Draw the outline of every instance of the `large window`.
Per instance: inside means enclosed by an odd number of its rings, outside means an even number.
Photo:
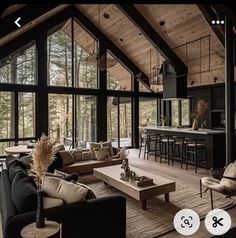
[[[113,146],[118,147],[131,146],[132,144],[132,107],[131,98],[127,97],[108,97],[107,100],[107,138],[112,141]]]
[[[63,143],[67,140],[72,140],[72,95],[58,94],[49,94],[48,98],[49,110],[49,134],[50,138],[59,143]]]
[[[18,84],[31,85],[36,84],[36,73],[35,46],[32,42],[30,44],[21,49],[3,60],[0,61],[0,83],[9,83]]]
[[[57,86],[69,87],[92,88],[97,88],[97,41],[74,20],[73,25],[74,39],[72,36],[72,22],[73,21],[69,20],[62,29],[52,34],[48,38],[48,81],[48,85]],[[72,78],[73,71],[74,73]]]
[[[33,93],[26,93],[20,92],[18,95],[18,110],[19,114],[18,118],[18,130],[19,138],[31,137],[35,137],[35,94]]]
[[[172,126],[189,126],[190,124],[190,100],[188,99],[183,99],[181,100],[172,100],[171,103],[171,120]]]
[[[139,125],[142,126],[156,126],[157,124],[157,99],[155,98],[150,98],[140,97],[139,100]]]
[[[107,52],[107,89],[111,90],[130,91],[131,91],[132,87],[132,76],[130,72],[121,64],[115,59],[111,53]]]
[[[76,142],[82,144],[84,144],[91,141],[96,141],[96,97],[94,96],[87,95],[85,96],[76,96],[76,113],[75,111],[76,118]]]

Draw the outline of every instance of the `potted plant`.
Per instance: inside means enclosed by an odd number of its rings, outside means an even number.
[[[36,226],[37,228],[41,228],[45,226],[45,222],[43,210],[43,195],[42,186],[44,177],[48,169],[49,165],[54,161],[55,157],[55,146],[54,148],[55,142],[53,144],[46,135],[43,134],[37,144],[36,142],[35,148],[33,152],[33,159],[32,157],[33,162],[31,170],[35,175],[35,177],[37,188],[38,203],[37,207],[36,220]]]
[[[193,121],[192,128],[194,130],[198,130],[199,123],[200,121],[202,126],[203,124],[203,122],[205,118],[207,109],[208,107],[208,103],[201,99],[200,101],[200,98],[197,102],[197,104],[195,109],[193,113],[192,114]]]

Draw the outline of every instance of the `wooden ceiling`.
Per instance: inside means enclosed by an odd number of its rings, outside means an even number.
[[[224,82],[224,48],[198,8],[196,4],[140,4],[135,6],[138,10],[176,53],[180,58],[188,66],[188,87],[192,87],[204,85]],[[152,80],[153,76],[153,72],[152,68],[156,66],[160,67],[164,59],[154,47],[135,25],[113,4],[76,4],[75,6],[79,9],[125,54]],[[91,53],[94,47],[93,40],[90,40],[86,32],[78,28],[75,31],[76,40],[81,46]],[[124,72],[119,74],[123,69],[116,64],[112,70],[113,74],[119,75],[119,79],[128,77]],[[162,91],[162,87],[155,87],[154,90]],[[160,25],[161,21],[164,25]],[[60,8],[63,9],[63,4]],[[67,31],[65,26],[64,30]]]

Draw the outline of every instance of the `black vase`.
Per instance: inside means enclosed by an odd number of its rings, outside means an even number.
[[[37,192],[37,206],[36,221],[36,228],[43,228],[45,225],[44,211],[43,206],[43,191],[39,190]]]

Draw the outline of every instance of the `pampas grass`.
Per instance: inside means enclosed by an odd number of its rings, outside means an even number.
[[[55,146],[54,148],[55,142],[51,142],[49,138],[44,134],[43,133],[38,143],[36,143],[35,148],[33,152],[33,157],[32,172],[35,173],[36,177],[36,181],[39,191],[41,188],[43,178],[48,169],[49,166],[51,165],[55,158]]]
[[[192,113],[192,117],[198,120],[201,119],[203,119],[204,118],[208,107],[208,103],[203,100],[198,100],[197,103],[195,111]]]

